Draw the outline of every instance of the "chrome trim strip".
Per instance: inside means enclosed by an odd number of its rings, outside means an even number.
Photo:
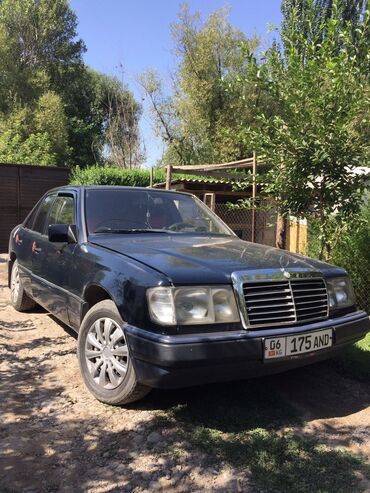
[[[233,342],[257,339],[264,337],[273,337],[274,335],[283,336],[310,331],[320,330],[324,328],[337,328],[350,323],[366,323],[369,319],[368,315],[363,311],[358,311],[336,318],[313,322],[309,324],[301,324],[296,327],[283,325],[277,328],[277,334],[274,334],[267,330],[252,331],[242,330],[218,333],[217,332],[209,333],[165,335],[153,332],[133,326],[129,325],[124,326],[124,329],[129,336],[135,336],[140,337],[162,344],[170,345],[200,343],[210,344],[227,341]]]
[[[232,272],[231,278],[235,291],[239,310],[243,327],[247,330],[252,330],[267,327],[274,327],[290,325],[301,323],[306,323],[314,321],[326,320],[329,316],[329,304],[327,287],[325,279],[320,271],[309,271],[298,268],[282,268],[278,269],[263,269]],[[248,320],[248,316],[243,287],[247,282],[263,282],[264,280],[269,281],[287,281],[289,284],[290,293],[294,308],[294,320],[290,321],[282,321],[273,323],[253,324],[249,324]],[[291,281],[305,279],[320,280],[325,284],[326,290],[327,307],[326,314],[318,318],[313,318],[297,321],[297,311]]]

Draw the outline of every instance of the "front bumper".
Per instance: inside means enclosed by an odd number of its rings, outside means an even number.
[[[369,316],[363,311],[358,311],[341,317],[294,327],[277,327],[260,330],[218,333],[199,335],[161,335],[131,326],[126,326],[125,331],[137,377],[140,382],[152,387],[163,388],[176,388],[221,381],[235,380],[280,372],[323,360],[332,357],[345,347],[363,338],[370,329]],[[318,330],[332,327],[334,340],[332,347],[313,352],[266,362],[263,361],[263,340],[267,337],[296,334]]]

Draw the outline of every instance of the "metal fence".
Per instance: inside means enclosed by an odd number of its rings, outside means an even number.
[[[251,241],[275,247],[277,215],[273,210],[269,211],[265,211],[257,210],[253,212],[251,209],[231,208],[226,204],[222,203],[215,203],[215,212],[240,238],[246,241]]]
[[[360,307],[370,313],[370,290],[368,280],[367,282],[364,277],[362,278],[353,278],[353,285],[356,295],[357,302]]]

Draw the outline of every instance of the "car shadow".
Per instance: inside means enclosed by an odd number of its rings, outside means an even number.
[[[77,340],[78,335],[77,334],[72,328],[60,320],[50,313],[48,313],[49,318],[55,323],[60,326],[63,330],[65,332],[72,337]]]
[[[273,375],[248,379],[175,389],[153,389],[144,400],[124,407],[132,410],[165,411],[171,412],[176,408],[176,417],[208,420],[211,427],[214,420],[221,421],[216,416],[233,415],[232,421],[224,420],[222,430],[226,432],[228,427],[246,429],[258,426],[277,428],[310,420],[345,417],[367,408],[370,401],[370,380],[356,379],[333,360],[329,360]],[[49,313],[49,317],[74,339],[78,337],[75,331]],[[356,346],[352,346],[351,352],[361,352]],[[209,409],[217,409],[217,413],[210,413]]]
[[[172,390],[153,390],[144,401],[130,405],[134,409],[139,409],[168,411],[177,407],[182,409],[177,412],[178,416],[192,416],[196,421],[207,420],[209,426],[213,426],[215,421],[219,421],[219,415],[233,415],[232,422],[222,419],[223,432],[230,428],[250,428],[257,426],[278,427],[309,420],[345,417],[367,408],[370,401],[370,385],[347,376],[329,360],[279,374],[251,379]],[[210,409],[217,411],[210,413]]]
[[[174,390],[154,390],[144,401],[121,408],[104,405],[92,399],[77,378],[73,385],[57,376],[53,363],[55,358],[66,357],[65,362],[71,361],[70,355],[76,351],[64,333],[77,337],[69,327],[47,315],[62,328],[58,337],[39,337],[12,345],[6,331],[0,334],[0,343],[3,347],[1,380],[7,384],[0,387],[0,406],[4,419],[0,425],[0,483],[5,491],[94,491],[95,485],[104,484],[104,491],[115,493],[123,491],[162,491],[165,487],[157,481],[167,475],[173,491],[204,491],[211,475],[225,467],[232,467],[233,474],[239,473],[246,483],[236,484],[233,476],[219,487],[211,487],[214,493],[230,491],[324,491],[334,493],[359,490],[356,471],[363,471],[360,459],[342,451],[327,450],[296,432],[302,429],[309,413],[310,419],[332,417],[354,413],[365,407],[368,385],[348,379],[329,363],[322,363],[274,376]],[[336,445],[346,445],[356,434],[355,427],[341,425],[325,433],[335,433]],[[364,394],[349,399],[349,387]],[[36,355],[32,350],[41,346],[44,352]],[[199,476],[193,475],[196,470],[201,471]]]

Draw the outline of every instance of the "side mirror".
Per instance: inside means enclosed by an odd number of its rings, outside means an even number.
[[[77,231],[75,225],[61,224],[53,224],[48,226],[48,238],[50,242],[61,243],[77,243]]]

